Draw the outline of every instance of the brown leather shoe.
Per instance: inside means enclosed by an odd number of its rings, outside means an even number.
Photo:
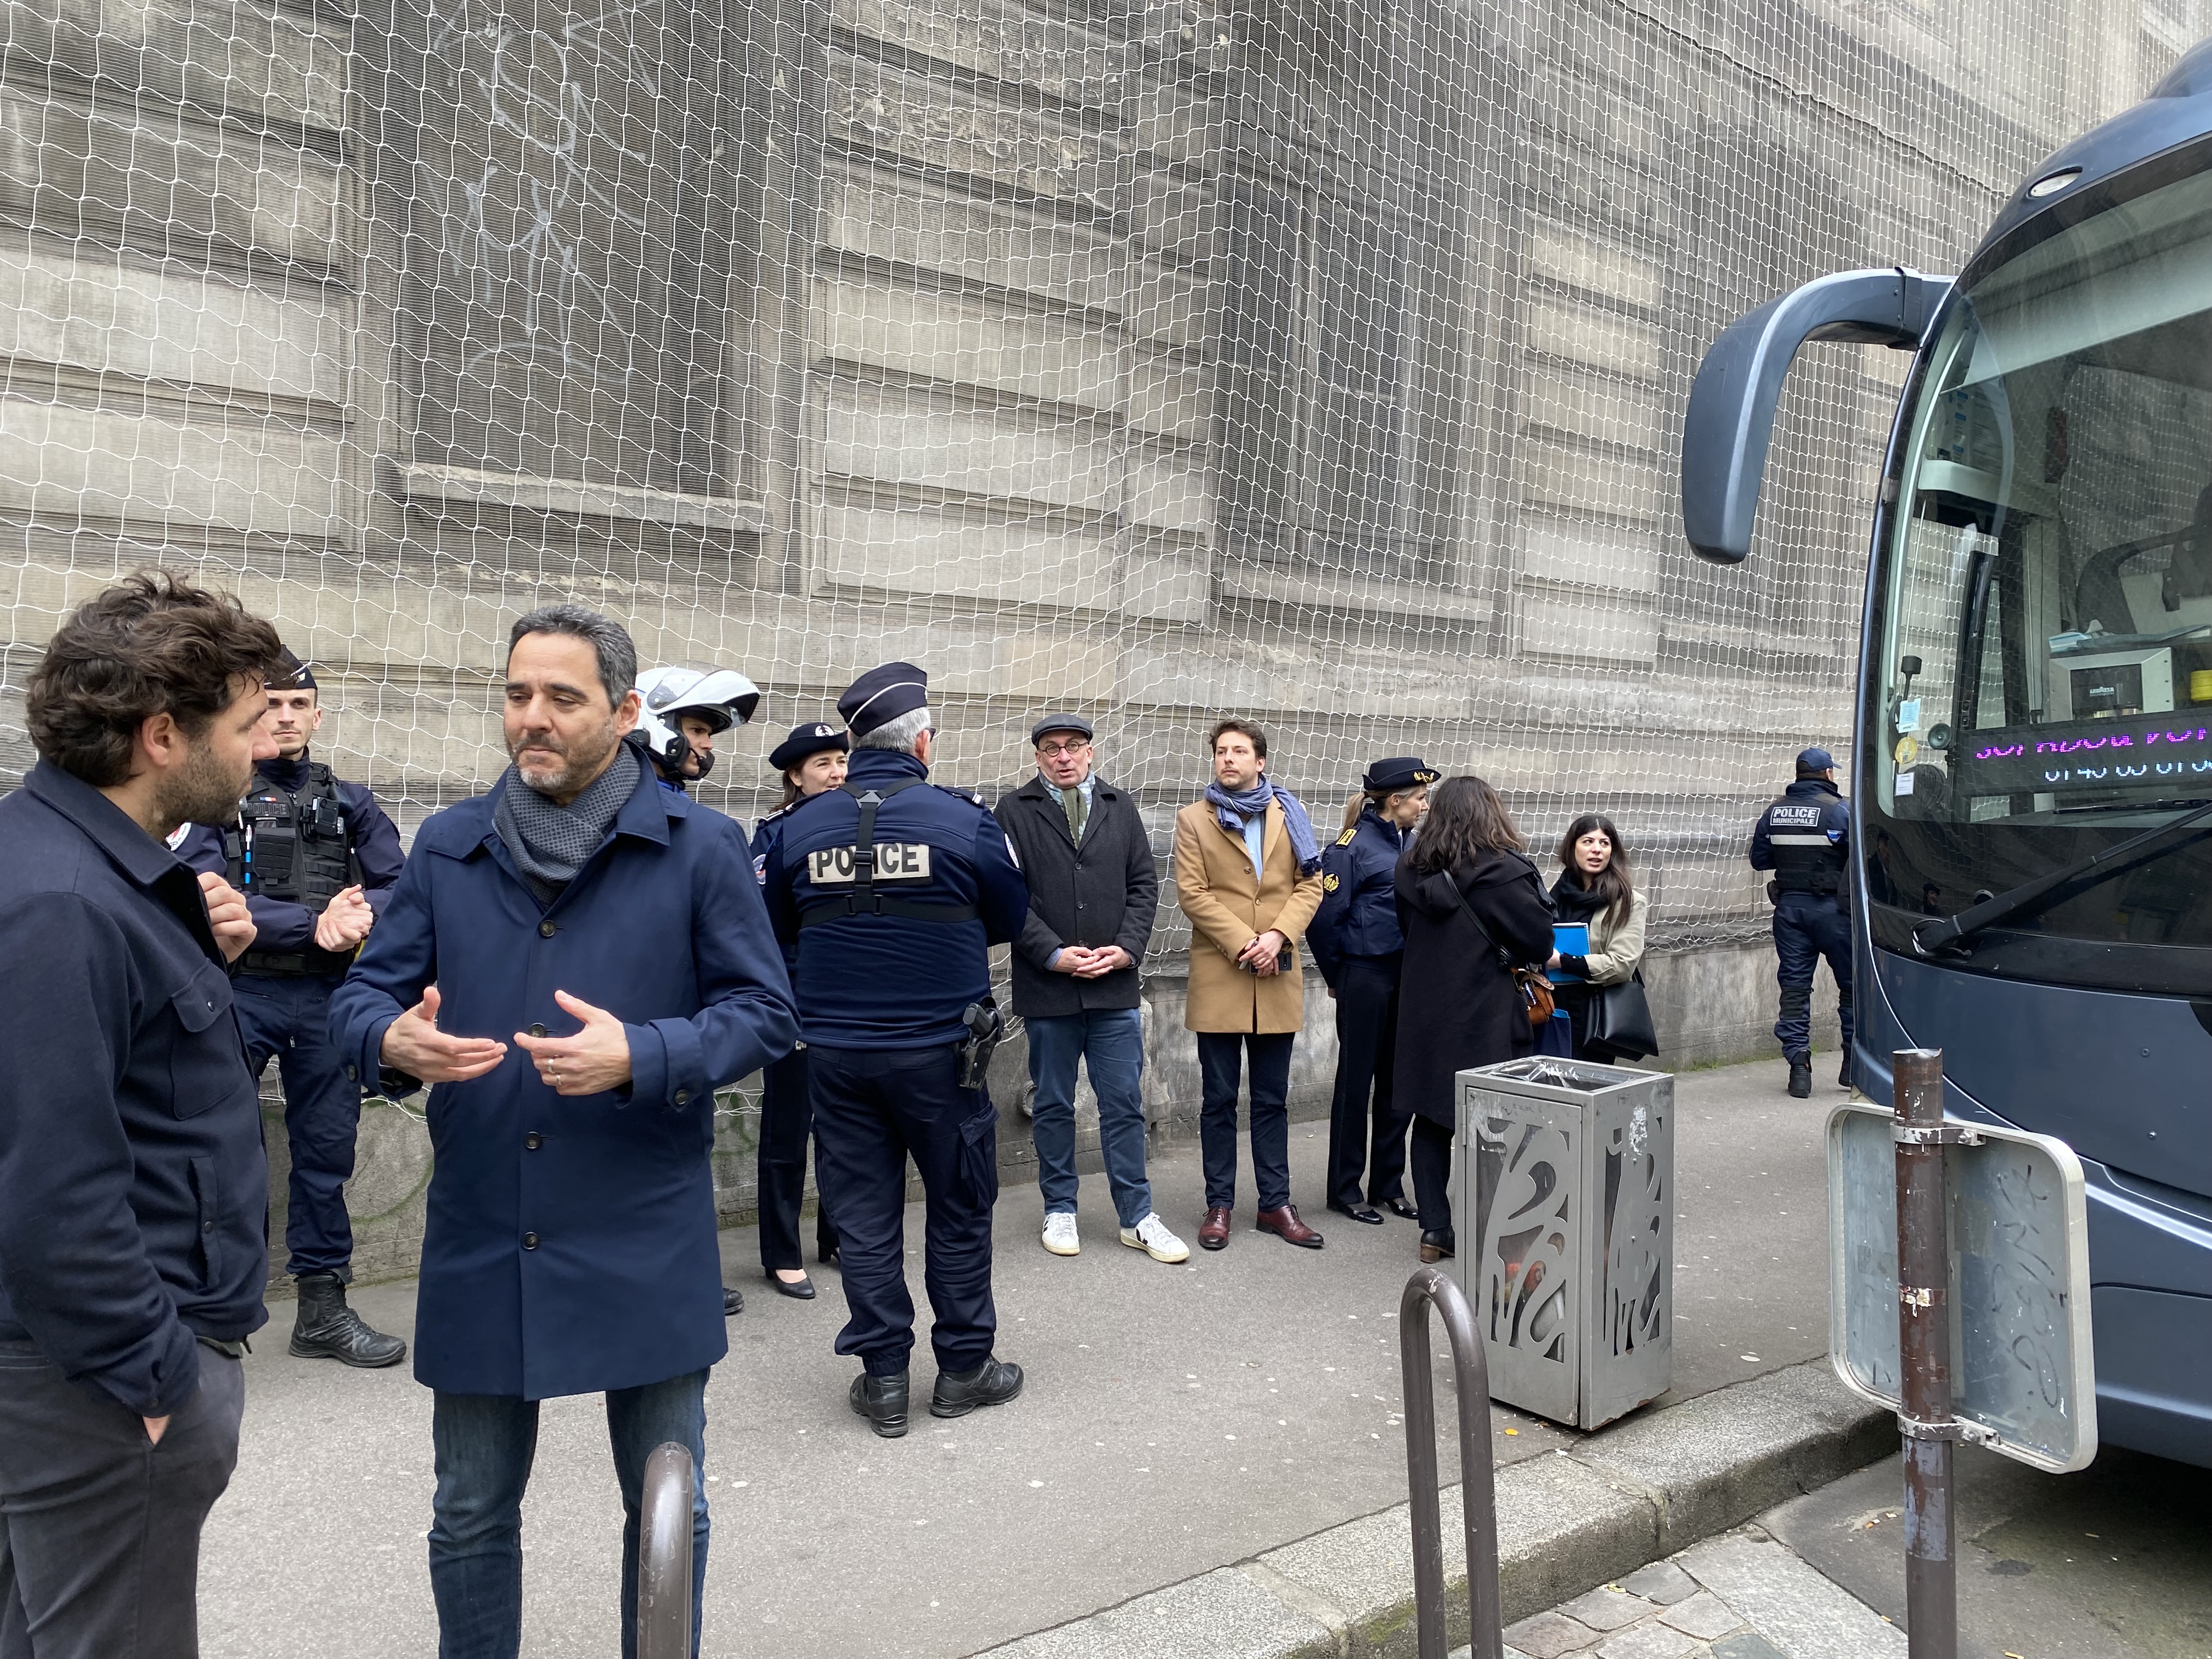
[[[1286,1205],[1279,1209],[1261,1211],[1255,1219],[1258,1229],[1273,1232],[1288,1243],[1303,1248],[1318,1249],[1324,1246],[1324,1237],[1302,1222],[1293,1205]]]
[[[1208,1209],[1198,1234],[1198,1240],[1202,1249],[1211,1251],[1218,1251],[1225,1248],[1231,1224],[1231,1210],[1227,1206],[1212,1206]]]

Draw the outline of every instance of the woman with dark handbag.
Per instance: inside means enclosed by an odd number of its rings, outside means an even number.
[[[1510,815],[1491,786],[1478,777],[1460,775],[1436,787],[1421,834],[1397,866],[1395,893],[1405,943],[1395,1086],[1413,1115],[1408,1158],[1419,1212],[1421,1261],[1430,1263],[1456,1254],[1448,1188],[1456,1113],[1455,1074],[1462,1069],[1510,1060],[1533,1051],[1536,1014],[1548,1019],[1552,1006],[1535,984],[1552,947],[1553,909]]]
[[[1587,952],[1577,954],[1552,953],[1548,962],[1557,1005],[1569,1014],[1572,1027],[1573,1057],[1603,1063],[1642,1058],[1657,1050],[1638,965],[1644,951],[1648,899],[1634,885],[1630,850],[1613,822],[1599,814],[1583,814],[1572,822],[1556,850],[1562,872],[1550,890],[1559,922],[1586,924],[1589,933]]]

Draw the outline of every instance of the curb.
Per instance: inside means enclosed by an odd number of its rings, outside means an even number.
[[[1847,1392],[1824,1359],[1808,1362],[1606,1428],[1567,1448],[1498,1468],[1495,1478],[1504,1619],[1517,1621],[1738,1525],[1774,1505],[1854,1471],[1894,1450],[1893,1416]],[[988,1659],[1407,1659],[1415,1652],[1410,1509],[1405,1503],[987,1650]],[[1460,1487],[1442,1492],[1445,1563],[1456,1604],[1449,1620],[1450,1646],[1467,1642]]]

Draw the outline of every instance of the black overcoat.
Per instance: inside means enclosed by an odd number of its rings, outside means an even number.
[[[1049,963],[1060,948],[1071,944],[1096,948],[1117,944],[1141,965],[1153,927],[1158,902],[1158,877],[1142,818],[1132,795],[1097,779],[1080,849],[1071,838],[1059,793],[1036,777],[1000,798],[995,815],[1018,854],[1029,886],[1030,911],[1012,951],[1011,988],[1013,1012],[1024,1018],[1063,1017],[1091,1010],[1133,1009],[1140,1003],[1139,966],[1133,965],[1090,981],[1050,970]]]
[[[1540,966],[1552,952],[1553,909],[1534,865],[1516,852],[1488,853],[1472,868],[1422,875],[1402,857],[1394,879],[1401,926],[1405,936],[1395,1089],[1400,1104],[1449,1127],[1455,1126],[1455,1076],[1462,1069],[1512,1059],[1532,1051],[1534,1042],[1513,979],[1467,911],[1471,905],[1495,943],[1519,962]]]

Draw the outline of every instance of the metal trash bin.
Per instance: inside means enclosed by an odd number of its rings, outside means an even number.
[[[1560,1424],[1588,1430],[1618,1418],[1667,1390],[1671,1380],[1674,1170],[1672,1076],[1590,1062],[1534,1056],[1457,1073],[1459,1103],[1454,1168],[1454,1211],[1462,1246],[1450,1267],[1478,1321],[1488,1351],[1492,1398]]]

